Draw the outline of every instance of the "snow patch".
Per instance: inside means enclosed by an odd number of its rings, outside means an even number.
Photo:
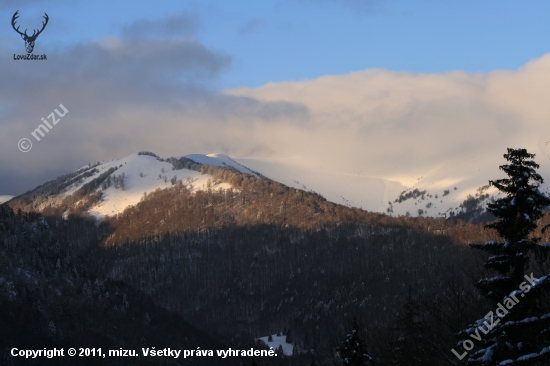
[[[121,188],[115,189],[112,185],[104,191],[101,201],[90,209],[89,213],[93,215],[100,220],[107,216],[111,216],[120,213],[126,208],[130,206],[135,205],[144,197],[145,192],[150,193],[158,189],[163,189],[172,187],[171,180],[180,181],[189,189],[193,192],[207,189],[208,180],[211,180],[211,188],[216,190],[221,189],[228,189],[232,186],[226,183],[215,183],[210,175],[204,175],[197,171],[185,169],[174,170],[171,163],[160,161],[153,156],[133,154],[125,158],[116,160],[97,167],[101,173],[113,167],[119,167],[112,175],[119,175],[124,174],[124,179],[125,187],[123,191]],[[97,176],[88,179],[91,180]]]
[[[270,343],[268,340],[269,336],[268,336],[257,338],[262,341],[269,347],[271,347],[276,351],[278,350],[279,346],[282,346],[284,354],[287,356],[291,356],[293,352],[293,344],[286,343],[286,337],[285,335],[281,336],[276,336],[278,335],[274,334],[272,336],[272,340]]]

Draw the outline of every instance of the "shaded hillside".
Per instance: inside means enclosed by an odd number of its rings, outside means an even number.
[[[0,205],[0,329],[0,363],[8,365],[74,365],[78,364],[95,365],[155,365],[186,364],[183,358],[178,359],[137,357],[130,359],[122,357],[104,358],[62,358],[29,360],[11,357],[8,351],[13,347],[24,349],[72,347],[100,347],[104,350],[121,348],[139,350],[143,347],[170,347],[174,349],[226,349],[223,345],[188,324],[179,316],[160,307],[153,299],[123,282],[110,279],[91,270],[93,258],[82,259],[82,253],[89,253],[84,242],[62,242],[58,230],[52,229],[45,219],[36,215],[23,214],[18,217],[5,205]],[[197,364],[212,365],[218,364],[215,359],[194,360]],[[78,228],[78,224],[57,223],[62,227]]]
[[[198,233],[152,236],[105,249],[100,255],[99,270],[116,279],[128,281],[154,297],[163,306],[179,312],[195,325],[202,325],[220,333],[225,341],[236,347],[242,346],[243,338],[234,336],[242,333],[259,337],[291,327],[297,351],[313,350],[317,353],[330,355],[330,342],[341,333],[347,332],[342,326],[355,314],[360,314],[369,326],[372,342],[380,342],[375,332],[389,332],[395,317],[405,299],[406,291],[411,286],[422,293],[445,292],[448,271],[453,265],[464,270],[458,276],[462,282],[467,282],[467,272],[476,270],[471,251],[467,247],[454,245],[445,236],[427,235],[410,230],[348,224],[317,230],[304,230],[266,225],[212,229]]]

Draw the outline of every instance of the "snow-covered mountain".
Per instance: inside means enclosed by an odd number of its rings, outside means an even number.
[[[498,170],[498,166],[506,162],[498,156],[488,162],[472,157],[437,166],[417,177],[410,175],[383,175],[370,171],[365,167],[358,167],[357,171],[344,171],[335,167],[317,166],[297,157],[284,159],[254,158],[250,157],[232,158],[224,154],[192,154],[174,157],[177,159],[184,158],[195,163],[220,167],[229,167],[260,178],[268,178],[297,189],[316,192],[330,201],[352,207],[358,207],[371,211],[400,215],[446,216],[478,207],[484,207],[497,191],[488,186],[488,180],[502,178],[504,174]],[[231,186],[197,170],[175,168],[169,160],[161,158],[152,153],[142,152],[132,154],[126,157],[87,165],[55,182],[54,187],[61,187],[59,193],[40,203],[39,210],[59,202],[103,174],[109,175],[108,181],[94,189],[101,192],[101,199],[87,210],[98,219],[120,213],[127,207],[138,203],[144,195],[155,190],[167,188],[179,180],[193,191],[209,188],[216,189],[226,189]],[[541,174],[550,171],[548,159],[537,159],[541,164]],[[12,196],[0,196],[0,202],[10,200]],[[543,189],[548,191],[546,184]]]
[[[317,192],[332,202],[354,207],[359,207],[371,211],[403,215],[408,213],[413,216],[419,215],[419,209],[423,216],[446,216],[475,208],[484,208],[490,199],[499,195],[495,188],[489,186],[489,181],[507,177],[498,167],[507,163],[503,156],[505,150],[490,155],[482,156],[463,154],[455,159],[436,165],[425,171],[419,171],[412,166],[407,172],[396,171],[392,173],[377,171],[376,167],[360,166],[354,171],[340,169],[338,166],[316,166],[298,157],[282,159],[256,158],[234,158],[237,162],[267,177],[292,187]],[[535,160],[540,166],[539,173],[546,181],[540,189],[544,192],[549,192],[550,170],[550,141],[541,137],[538,142],[538,147],[527,147],[528,151],[536,154]]]
[[[104,190],[102,200],[95,206],[90,209],[90,213],[99,218],[119,213],[129,206],[138,203],[145,193],[171,186],[173,181],[181,180],[194,191],[206,188],[211,177],[189,169],[172,170],[173,166],[168,162],[159,160],[152,156],[146,155],[140,155],[136,153],[123,158],[103,163],[96,167],[100,171],[105,171],[113,167],[120,167],[113,175],[119,176],[124,175],[124,189],[112,186]],[[203,155],[201,153],[184,156],[200,164],[232,167],[242,172],[251,174],[256,176],[256,174],[235,162],[225,155],[221,154]],[[227,183],[210,181],[212,188],[217,189],[221,188],[226,189],[231,187]],[[73,193],[81,184],[85,184],[93,179],[95,175],[82,181],[82,183],[67,190],[66,195]]]
[[[416,177],[412,176],[381,176],[364,169],[351,172],[340,170],[336,167],[329,169],[310,165],[298,158],[291,159],[237,158],[234,160],[258,172],[267,177],[292,187],[317,192],[330,201],[352,207],[358,207],[371,211],[402,215],[409,214],[415,216],[421,211],[424,216],[449,216],[451,211],[456,214],[461,211],[460,205],[470,196],[479,200],[478,205],[485,205],[495,190],[487,187],[488,179],[497,179],[500,175],[496,164],[494,169],[486,169],[481,173],[482,168],[475,169],[477,165],[473,165],[473,161],[465,161],[461,164],[453,162]],[[469,168],[478,172],[468,173]]]
[[[171,186],[172,182],[181,180],[193,191],[206,189],[209,181],[213,189],[226,189],[231,187],[226,183],[213,181],[211,176],[194,170],[184,169],[174,170],[171,163],[160,160],[153,156],[135,153],[123,158],[102,163],[96,167],[101,172],[114,167],[119,167],[112,175],[119,177],[124,175],[124,189],[113,185],[104,190],[102,200],[88,211],[98,218],[119,213],[127,207],[138,203],[145,193]],[[223,154],[212,154],[208,155],[198,154],[175,157],[178,158],[185,157],[201,164],[223,167],[231,167],[240,171],[259,177],[256,173],[249,170]],[[98,175],[94,175],[85,179],[80,183],[69,188],[63,195],[67,196],[74,192],[82,185],[93,179]]]
[[[158,189],[167,188],[179,181],[186,185],[191,191],[195,191],[208,188],[217,189],[225,189],[230,188],[229,184],[215,180],[212,176],[189,169],[175,169],[172,163],[149,152],[133,153],[123,158],[89,164],[36,188],[17,197],[23,199],[40,197],[40,201],[34,204],[33,208],[39,210],[60,204],[62,200],[72,195],[86,185],[90,186],[99,177],[103,175],[102,183],[92,190],[96,192],[101,191],[101,198],[98,202],[88,209],[89,213],[100,219],[106,216],[120,213],[127,207],[138,203],[144,195]],[[174,159],[187,158],[190,162],[221,167],[230,167],[242,172],[261,178],[258,174],[239,164],[226,155],[220,154],[204,155],[200,154],[184,155]],[[13,196],[3,196],[8,200]],[[74,205],[78,206],[79,202]]]

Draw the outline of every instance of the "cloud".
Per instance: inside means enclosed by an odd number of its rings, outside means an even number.
[[[550,92],[550,54],[530,62],[518,70],[472,74],[459,71],[440,74],[415,74],[376,69],[359,71],[344,75],[328,75],[312,80],[270,83],[258,88],[242,88],[220,92],[214,90],[224,72],[231,66],[231,57],[212,50],[192,37],[170,38],[137,37],[139,26],[126,37],[87,42],[62,51],[47,52],[48,61],[16,61],[0,57],[0,154],[0,194],[17,194],[90,162],[121,157],[142,150],[152,151],[165,157],[191,153],[223,152],[235,156],[289,157],[298,155],[312,166],[345,172],[365,171],[374,176],[401,181],[422,176],[443,166],[447,167],[443,179],[454,181],[465,179],[470,165],[487,160],[494,169],[501,163],[506,147],[524,147],[539,154],[537,162],[541,163],[550,153],[541,154],[541,136],[550,138],[548,96]],[[22,138],[32,138],[31,133],[61,103],[70,111],[26,154],[18,151],[17,142]],[[20,52],[0,47],[0,53],[6,55]]]
[[[271,83],[258,88],[242,88],[226,91],[230,95],[251,97],[264,101],[283,101],[305,105],[310,112],[307,126],[289,126],[285,133],[263,134],[270,138],[261,140],[272,151],[283,151],[277,146],[285,146],[284,153],[299,155],[314,164],[322,164],[346,171],[369,170],[376,176],[390,178],[398,172],[407,175],[423,175],[437,167],[472,158],[482,161],[498,162],[507,147],[525,147],[540,155],[537,141],[540,135],[550,136],[550,109],[545,98],[550,92],[550,54],[529,63],[517,71],[496,71],[485,74],[471,74],[459,71],[440,74],[415,74],[382,70],[366,70],[343,75],[324,76],[314,80]]]
[[[200,24],[198,17],[186,14],[181,14],[179,15],[173,15],[163,19],[159,20],[142,19],[134,22],[123,28],[122,33],[124,37],[140,38],[147,37],[180,37],[193,35],[196,31]]]
[[[0,63],[4,71],[0,76],[0,98],[11,107],[18,116],[44,111],[48,105],[56,105],[72,99],[86,111],[99,110],[106,111],[124,103],[139,103],[174,98],[180,96],[194,85],[202,85],[217,77],[230,63],[230,57],[212,52],[196,41],[162,39],[158,40],[140,39],[122,39],[110,38],[79,45],[63,53],[48,53],[48,61],[35,61],[31,64],[4,58]],[[2,50],[5,54],[9,54],[9,50]]]
[[[150,150],[166,157],[185,153],[219,151],[247,153],[262,148],[252,142],[252,132],[262,124],[301,123],[307,120],[308,110],[303,105],[281,101],[265,102],[246,97],[226,95],[213,90],[222,73],[232,64],[229,56],[212,51],[196,40],[189,38],[112,38],[81,44],[61,52],[47,52],[48,61],[15,61],[5,57],[0,60],[0,141],[0,192],[20,193],[90,162],[124,156],[137,151]],[[38,142],[30,135],[46,117],[62,104],[70,111]],[[23,153],[18,150],[17,144],[21,138],[30,138],[34,144],[31,151]],[[13,50],[0,48],[2,54],[14,54]]]

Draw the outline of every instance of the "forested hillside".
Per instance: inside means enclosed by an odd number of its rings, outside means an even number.
[[[10,204],[21,213],[14,215],[4,204],[3,248],[3,307],[25,306],[34,312],[44,334],[39,336],[51,343],[81,338],[79,331],[92,326],[98,337],[112,339],[113,344],[151,343],[162,327],[174,337],[163,340],[184,349],[183,343],[201,347],[266,348],[254,339],[283,332],[293,344],[294,355],[254,360],[259,365],[333,365],[341,362],[337,349],[350,330],[354,319],[375,365],[461,365],[451,351],[459,342],[458,334],[476,319],[484,316],[490,306],[473,285],[484,273],[483,259],[466,244],[503,240],[496,231],[484,229],[482,225],[455,219],[383,215],[328,202],[320,195],[291,188],[270,180],[256,177],[229,168],[206,166],[179,159],[172,164],[193,168],[212,177],[206,190],[191,191],[191,183],[176,182],[169,188],[144,194],[141,202],[98,224],[84,209],[63,215],[70,202],[88,202],[95,194],[93,189],[41,210],[43,216],[19,210],[33,204],[15,200]],[[535,223],[537,231],[550,221],[547,213]],[[215,190],[213,181],[229,183],[232,188]],[[131,325],[111,329],[102,322]],[[36,229],[44,239],[34,239]],[[55,326],[56,332],[48,331],[50,322]]]
[[[446,235],[455,243],[462,243],[496,238],[493,233],[483,230],[481,226],[459,220],[446,220],[442,218],[402,216],[395,217],[332,203],[315,193],[291,188],[272,180],[260,179],[229,169],[214,167],[203,167],[202,172],[211,174],[214,180],[220,180],[231,184],[234,189],[224,190],[209,189],[190,193],[188,186],[179,181],[174,187],[145,194],[140,203],[126,210],[105,223],[114,232],[103,244],[110,245],[154,235],[200,231],[204,229],[258,225],[264,224],[301,229],[319,229],[328,226],[350,223],[376,226],[410,228],[429,234]]]
[[[186,322],[178,315],[163,308],[151,297],[121,281],[114,280],[93,270],[94,258],[85,257],[91,247],[97,244],[92,235],[81,235],[96,224],[84,220],[67,223],[28,214],[15,215],[6,205],[0,205],[0,365],[148,365],[159,364],[154,358],[137,357],[130,359],[122,357],[110,358],[46,358],[30,359],[11,357],[10,348],[29,349],[75,347],[102,348],[103,352],[119,348],[140,350],[142,346],[155,345],[159,348],[188,349],[199,347],[214,349],[223,349],[227,347]],[[162,359],[165,365],[187,364],[183,359]],[[197,364],[217,365],[214,359],[196,360]]]

